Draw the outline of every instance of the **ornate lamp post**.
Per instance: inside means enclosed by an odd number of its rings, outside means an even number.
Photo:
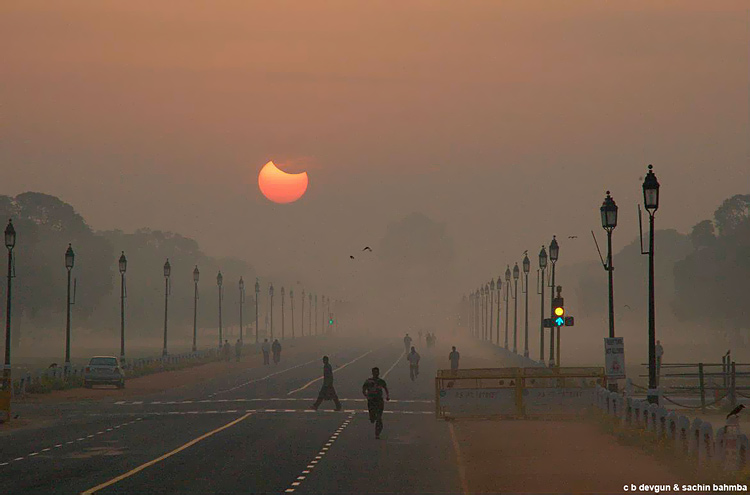
[[[486,306],[485,287],[482,285],[479,291],[480,293],[480,312],[482,325],[481,323],[481,330],[480,337],[483,341],[486,337],[486,318],[485,313]]]
[[[517,354],[517,307],[518,303],[517,298],[517,290],[518,282],[520,275],[519,268],[517,262],[514,266],[513,273],[514,283],[515,287],[513,296],[514,300],[514,331],[513,348],[513,352]]]
[[[290,301],[291,317],[291,336],[293,340],[295,337],[294,316],[294,300],[293,296],[294,294],[293,289],[290,289],[289,294]]]
[[[273,325],[273,301],[274,289],[272,284],[271,283],[269,287],[270,307],[270,340],[272,340],[272,342],[274,338]]]
[[[511,272],[508,264],[507,266],[505,276],[506,285],[505,300],[506,304],[505,319],[505,349],[509,349],[509,321],[508,317],[509,313],[509,300],[510,286]]]
[[[70,370],[70,347],[71,325],[71,305],[73,304],[71,301],[71,272],[74,266],[75,254],[70,243],[65,254],[65,264],[67,271],[67,303],[66,307],[67,311],[66,326],[66,340],[65,363],[65,370],[66,377]]]
[[[168,314],[168,298],[170,291],[170,286],[171,266],[167,257],[167,259],[163,267],[163,273],[165,280],[165,310],[164,325],[163,346],[163,350],[162,355],[163,357],[168,355],[167,346]]]
[[[523,270],[525,277],[524,291],[525,295],[525,317],[524,324],[525,322],[524,336],[525,334],[524,343],[524,357],[529,358],[529,342],[528,309],[528,277],[530,270],[530,261],[526,253],[522,262]]]
[[[239,312],[240,322],[239,320],[240,332],[239,338],[241,345],[244,341],[243,340],[243,306],[245,302],[245,286],[244,281],[242,277],[240,277],[239,284]]]
[[[607,191],[607,195],[600,209],[602,226],[607,233],[608,252],[607,257],[607,262],[604,268],[608,272],[609,316],[609,338],[615,338],[614,321],[613,284],[612,244],[612,233],[617,224],[617,218],[618,208],[609,191]]]
[[[285,338],[285,317],[284,313],[285,297],[285,290],[283,286],[282,285],[281,292],[281,328],[281,337],[283,341]]]
[[[218,300],[219,332],[218,330],[219,346],[220,349],[223,345],[224,339],[223,339],[222,316],[223,285],[223,276],[220,270],[217,275]]]
[[[119,259],[118,264],[119,271],[121,275],[121,339],[120,360],[123,361],[125,357],[125,314],[124,307],[126,294],[125,277],[127,266],[127,260],[123,251]]]
[[[537,293],[541,295],[540,310],[540,350],[539,359],[543,364],[545,359],[544,356],[544,291],[546,284],[545,272],[546,270],[548,257],[546,251],[545,246],[542,246],[539,256],[539,269],[541,273],[541,283],[538,284],[540,288]]]
[[[648,317],[649,335],[649,379],[648,402],[658,404],[659,399],[657,390],[658,382],[656,370],[655,339],[655,299],[654,276],[654,216],[659,207],[659,191],[660,185],[653,171],[653,166],[649,165],[647,174],[642,185],[644,201],[644,205],[649,215],[649,248],[647,253],[649,257],[649,269],[648,267],[649,285]]]
[[[489,326],[488,339],[491,343],[492,339],[492,324],[494,320],[494,304],[495,282],[493,277],[490,282],[489,286],[490,298],[490,311]]]
[[[8,251],[7,289],[6,318],[5,350],[3,375],[5,384],[9,384],[11,377],[11,314],[12,300],[13,256],[13,251],[16,241],[16,232],[10,219],[5,231],[5,245]]]
[[[552,277],[550,286],[554,292],[555,284],[555,266],[559,256],[559,246],[556,240],[556,236],[554,236],[549,246],[549,258],[552,263]],[[549,367],[555,367],[555,327],[553,326],[550,330],[550,352]],[[554,318],[552,301],[555,298],[551,297],[550,308],[550,318]]]
[[[301,296],[301,319],[300,317],[301,324],[301,336],[305,337],[304,336],[304,319],[305,297],[305,291],[303,288]]]
[[[198,289],[198,283],[200,274],[197,264],[193,272],[194,288],[194,327],[193,340],[192,351],[197,353],[197,311]]]
[[[255,330],[255,343],[258,344],[259,340],[259,310],[258,306],[259,302],[260,285],[258,280],[256,277],[255,290],[255,323],[256,321]]]
[[[501,307],[501,278],[499,275],[497,278],[497,282],[496,286],[497,290],[497,305],[496,342],[499,347],[500,343],[500,329]]]

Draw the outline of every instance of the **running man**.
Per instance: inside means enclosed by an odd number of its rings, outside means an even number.
[[[384,409],[383,391],[385,391],[385,400],[390,401],[389,394],[386,382],[379,377],[379,368],[375,366],[372,370],[372,377],[367,379],[362,386],[362,393],[367,399],[370,422],[375,424],[375,438],[379,440],[383,427],[382,417]]]
[[[316,410],[324,400],[333,400],[337,411],[341,411],[342,407],[333,385],[333,372],[331,364],[330,366],[328,356],[324,356],[323,361],[324,365],[323,370],[323,385],[316,401],[311,407],[311,409]]]

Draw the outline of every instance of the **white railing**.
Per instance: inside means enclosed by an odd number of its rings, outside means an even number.
[[[640,399],[625,397],[615,392],[611,392],[602,387],[597,387],[594,406],[598,410],[616,420],[623,426],[647,430],[654,433],[658,439],[664,439],[671,444],[675,452],[694,458],[699,465],[706,466],[716,464],[732,471],[741,470],[747,466],[750,459],[750,441],[745,434],[736,435],[726,427],[713,428],[712,423],[696,418],[692,420],[686,416]]]

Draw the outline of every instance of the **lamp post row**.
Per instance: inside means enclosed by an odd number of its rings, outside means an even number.
[[[11,218],[4,232],[5,245],[8,252],[6,302],[5,349],[1,388],[10,382],[11,370],[11,335],[12,313],[12,280],[15,276],[13,250],[16,244],[16,231]],[[65,253],[65,265],[67,273],[66,321],[64,373],[68,374],[71,368],[71,306],[75,304],[75,280],[71,274],[75,265],[75,253],[70,243]],[[127,296],[126,276],[128,261],[123,250],[118,260],[118,269],[120,276],[120,358],[124,359],[126,354],[125,341],[125,300]],[[163,342],[162,355],[167,356],[169,301],[171,290],[171,265],[168,258],[163,267],[163,273],[165,280],[165,302]],[[197,302],[199,298],[198,287],[200,272],[196,264],[193,272],[194,290],[193,335],[192,351],[197,351]],[[219,343],[221,346],[223,335],[222,309],[223,295],[223,276],[220,270],[216,278],[219,291]],[[239,281],[240,299],[240,341],[244,339],[243,307],[245,300],[245,288],[244,281],[241,276]],[[259,283],[256,279],[256,344],[258,340],[258,296],[260,289]],[[284,288],[282,288],[282,340],[284,336]],[[273,285],[269,289],[272,308],[273,300]],[[293,309],[293,291],[289,290],[289,294]],[[294,338],[294,318],[292,314],[292,338]],[[317,294],[316,297],[316,319],[317,317]],[[325,295],[322,299],[325,306]]]
[[[644,207],[649,215],[649,238],[647,251],[641,248],[641,253],[649,256],[648,271],[648,332],[649,380],[648,401],[654,403],[658,403],[658,385],[656,349],[655,304],[654,251],[655,214],[659,207],[659,195],[660,185],[653,171],[653,166],[648,164],[648,171],[642,186]],[[492,341],[492,321],[494,317],[490,309],[489,332],[485,331],[486,322],[480,322],[478,318],[487,293],[490,306],[497,290],[497,345],[500,345],[500,300],[501,280],[499,276],[496,285],[494,279],[487,285],[469,294],[468,299],[464,295],[464,301],[468,301],[468,324],[470,333],[479,338]],[[607,258],[603,265],[608,277],[608,304],[609,338],[615,337],[612,233],[617,226],[618,207],[608,190],[600,210],[602,226],[607,234]],[[548,253],[543,245],[538,256],[539,267],[537,273],[537,293],[540,297],[540,344],[539,355],[540,361],[544,361],[545,349],[545,329],[544,325],[545,305],[545,286],[555,289],[555,267],[559,257],[559,245],[554,235]],[[509,298],[514,299],[514,343],[513,350],[517,353],[517,286],[519,275],[517,262],[512,272],[508,264],[505,273],[506,288],[504,298],[506,304],[505,315],[505,329],[504,348],[509,349]],[[530,262],[526,254],[522,262],[525,279],[525,300],[524,356],[529,357],[528,342],[528,274],[530,270]],[[560,329],[553,326],[550,330],[549,366],[559,365]],[[548,262],[551,262],[551,279],[548,285],[546,281]],[[510,285],[511,274],[514,279],[514,291]],[[557,353],[555,348],[557,342]]]

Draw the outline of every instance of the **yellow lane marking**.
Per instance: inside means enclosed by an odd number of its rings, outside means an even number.
[[[457,463],[462,490],[463,495],[469,495],[469,491],[468,484],[466,477],[466,471],[465,466],[458,441],[455,433],[453,423],[449,421],[449,428],[451,436],[453,446],[457,461]]]
[[[248,413],[243,416],[188,442],[174,450],[163,455],[155,459],[145,463],[124,474],[114,478],[106,482],[96,486],[81,493],[81,495],[89,495],[105,488],[131,476],[178,453],[215,434],[233,426],[249,417],[253,413]]]

